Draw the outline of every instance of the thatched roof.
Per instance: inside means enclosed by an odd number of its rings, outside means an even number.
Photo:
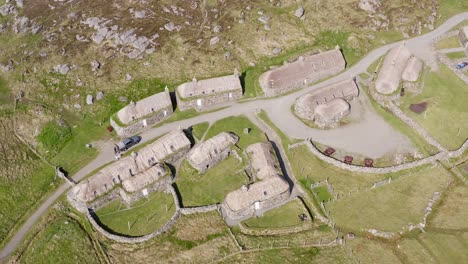
[[[252,184],[247,188],[242,188],[234,191],[228,194],[225,199],[225,204],[233,211],[237,211],[241,210],[246,209],[253,205],[257,202],[261,202],[272,198],[283,193],[290,191],[290,187],[288,183],[281,177],[272,177],[256,183]]]
[[[166,175],[167,175],[167,171],[165,166],[160,164],[158,164],[154,166],[145,171],[134,176],[122,182],[122,185],[124,189],[128,192],[134,192],[140,190],[149,185],[155,182],[160,179]]]
[[[275,156],[275,153],[273,147],[270,142],[263,142],[259,143],[256,143],[248,146],[246,149],[247,154],[249,155],[251,167],[256,177],[261,180],[281,175],[281,170],[278,162]]]
[[[383,63],[376,81],[376,89],[379,93],[384,94],[390,94],[394,92],[398,89],[400,82],[402,74],[407,64],[408,59],[411,57],[411,52],[403,44],[392,49],[386,56]]]
[[[171,99],[168,91],[158,93],[148,97],[136,102],[132,102],[128,105],[118,111],[117,115],[119,119],[122,123],[127,124],[132,123],[133,121],[159,111],[172,105]]]
[[[337,98],[352,98],[358,96],[359,90],[356,83],[352,80],[347,80],[345,81],[338,82],[307,94],[303,96],[298,98],[295,105],[295,112],[303,118],[313,120],[315,115],[315,108],[320,105],[325,104]]]
[[[236,144],[239,138],[236,134],[223,132],[209,139],[202,143],[197,145],[189,152],[188,156],[188,160],[192,166],[197,167],[202,164],[208,163],[217,155],[225,150],[229,148],[233,145]]]
[[[402,75],[402,79],[406,81],[409,81],[414,82],[418,80],[420,72],[422,69],[423,65],[422,61],[418,59],[419,58],[412,56],[409,60],[407,65]]]
[[[209,96],[210,94],[221,93],[238,90],[242,91],[241,81],[237,75],[229,75],[225,76],[208,79],[202,80],[197,80],[195,79],[190,82],[184,83],[177,87],[177,93],[183,98],[187,98],[201,96]]]
[[[289,63],[264,73],[260,78],[260,83],[266,94],[268,89],[274,90],[283,89],[289,89],[301,86],[310,79],[314,81],[319,79],[336,73],[344,69],[346,63],[340,49],[334,49],[328,51],[309,56],[301,57],[296,62]]]
[[[177,153],[191,145],[191,143],[182,130],[175,130],[163,136],[154,142],[148,145],[142,149],[138,151],[135,160],[138,167],[143,168],[148,168],[157,163],[163,162],[169,157],[176,153]]]
[[[316,116],[322,120],[333,120],[337,117],[349,113],[350,106],[348,102],[340,98],[338,98],[331,101],[326,104],[318,105],[315,109]]]

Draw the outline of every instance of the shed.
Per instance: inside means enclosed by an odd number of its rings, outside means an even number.
[[[423,65],[422,61],[417,58],[418,57],[412,56],[408,61],[408,63],[402,75],[402,80],[407,81],[414,82],[418,80],[420,73],[422,69]]]
[[[402,74],[407,64],[408,60],[411,56],[411,52],[407,48],[405,45],[400,45],[390,50],[390,51],[386,56],[376,81],[376,89],[378,93],[385,94],[390,94],[394,92],[398,89],[401,79]]]
[[[172,110],[172,102],[168,90],[150,96],[136,102],[131,102],[126,106],[117,112],[117,116],[123,124],[127,125],[139,119],[159,112],[169,108]],[[169,115],[171,111],[167,111],[166,115]]]

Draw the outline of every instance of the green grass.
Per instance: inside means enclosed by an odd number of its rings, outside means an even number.
[[[205,136],[205,140],[213,137],[222,132],[232,132],[239,136],[240,138],[237,144],[241,149],[245,149],[248,146],[255,143],[265,141],[266,139],[264,133],[251,122],[247,117],[243,116],[234,116],[219,120],[212,124]],[[249,134],[244,134],[244,128],[250,128]]]
[[[452,189],[437,208],[435,214],[431,215],[431,219],[430,221],[431,227],[450,229],[454,230],[457,229],[468,229],[468,187],[464,185],[460,185]]]
[[[313,190],[317,195],[319,201],[328,201],[333,198],[330,194],[326,186],[319,186],[313,189]]]
[[[128,209],[125,204],[119,200],[116,200],[110,203],[96,211],[97,216],[102,224],[114,232],[131,236],[139,236],[149,234],[157,230],[161,227],[171,218],[175,211],[175,205],[172,195],[160,192],[154,192],[149,194],[148,198],[143,198],[133,204]]]
[[[436,233],[429,232],[420,235],[420,242],[424,245],[427,250],[433,254],[439,263],[468,263],[468,252],[466,249],[466,245],[461,243],[461,241],[457,239],[457,237],[453,235]]]
[[[267,212],[262,216],[257,218],[252,218],[244,222],[243,223],[247,226],[253,228],[285,228],[299,226],[305,223],[299,219],[298,216],[304,213],[308,215],[304,207],[299,201],[294,200],[280,207],[271,210]],[[308,221],[311,219],[309,217]]]
[[[443,1],[439,1],[439,6],[438,11],[439,15],[436,22],[436,26],[437,26],[441,24],[446,20],[452,16],[456,14],[457,14],[468,11],[468,2],[459,0],[441,0]]]
[[[71,137],[71,129],[66,124],[60,125],[55,121],[51,121],[45,124],[37,138],[44,148],[54,154],[65,146],[67,142]]]
[[[10,91],[5,80],[1,78],[0,79],[0,107],[7,104],[11,104],[13,101],[13,97],[11,97]]]
[[[460,52],[456,52],[448,53],[446,54],[449,59],[454,60],[463,58],[467,57],[465,53],[466,52],[461,51]]]
[[[401,251],[409,262],[407,263],[437,263],[432,257],[428,251],[415,239],[409,238],[410,239],[405,239],[399,242],[398,252],[399,251]]]
[[[374,228],[382,231],[395,232],[399,231],[410,223],[416,224],[421,221],[426,207],[434,192],[443,190],[445,185],[450,177],[444,168],[437,167],[430,169],[430,168],[415,172],[408,176],[395,180],[391,183],[371,190],[364,190],[342,199],[331,203],[327,206],[331,213],[331,217],[337,225],[347,230],[358,232],[363,229],[369,229]]]
[[[209,123],[207,122],[203,122],[205,123],[200,123],[192,126],[192,134],[196,139],[201,140],[206,132],[209,126]]]
[[[443,49],[456,48],[461,47],[458,36],[452,36],[441,40],[437,42],[435,47],[436,47],[437,50]]]
[[[83,228],[77,221],[68,217],[63,216],[57,218],[52,221],[34,237],[23,253],[20,258],[20,262],[25,263],[100,263],[99,259],[93,246],[92,241],[85,230]]]
[[[243,170],[243,163],[240,163],[237,159],[232,156],[230,156],[205,172],[204,174],[200,174],[194,169],[190,165],[187,161],[183,163],[176,178],[177,185],[182,197],[182,202],[184,206],[197,206],[218,203],[222,202],[228,193],[235,190],[248,183],[248,179]]]
[[[346,246],[351,252],[351,249],[355,258],[360,261],[357,263],[371,263],[388,264],[392,264],[401,263],[398,258],[392,250],[391,245],[375,240],[360,238],[355,238],[355,239],[347,241]]]
[[[466,99],[468,96],[468,86],[459,78],[445,65],[440,65],[439,72],[430,72],[426,75],[425,82],[425,86],[422,93],[417,95],[408,95],[403,98],[401,108],[412,118],[421,125],[437,140],[443,145],[449,149],[458,149],[468,136],[468,122],[463,122],[463,120],[468,120],[468,109],[466,106]],[[416,114],[409,110],[409,104],[427,102],[428,106],[425,112],[420,114]],[[440,125],[442,121],[444,125]]]

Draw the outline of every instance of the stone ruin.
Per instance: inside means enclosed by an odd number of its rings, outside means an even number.
[[[338,46],[336,49],[323,52],[313,55],[299,57],[295,62],[289,63],[266,72],[260,76],[259,81],[264,93],[266,97],[270,97],[280,95],[296,89],[302,88],[307,85],[336,74],[345,69],[346,62]]]
[[[386,56],[380,71],[377,78],[375,87],[378,92],[386,95],[391,94],[399,88],[400,82],[402,79],[408,81],[415,81],[418,79],[420,72],[422,68],[422,62],[418,58],[414,57],[404,44],[391,49],[390,51]]]
[[[294,106],[295,112],[301,119],[313,121],[319,128],[332,128],[337,127],[342,119],[350,113],[350,104],[347,102],[352,100],[359,95],[359,90],[357,85],[354,80],[345,80],[347,81],[338,82],[307,94],[298,98]]]
[[[223,132],[207,140],[200,144],[197,144],[189,153],[187,159],[191,166],[199,171],[199,173],[203,173],[207,170],[226,158],[231,154],[231,147],[237,143],[239,139],[239,137],[233,133]]]

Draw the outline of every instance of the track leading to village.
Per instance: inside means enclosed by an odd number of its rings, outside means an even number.
[[[295,117],[291,110],[296,98],[309,92],[342,80],[352,78],[365,71],[376,60],[387,53],[391,48],[400,45],[402,41],[383,46],[372,51],[360,61],[340,74],[318,84],[309,86],[301,90],[281,97],[270,99],[259,99],[246,102],[233,104],[228,107],[218,111],[204,114],[195,117],[166,124],[146,131],[142,133],[142,143],[150,141],[163,134],[180,127],[185,128],[198,123],[205,122],[212,123],[225,117],[251,113],[261,109],[267,112],[269,117],[280,130],[291,138],[311,138],[322,143],[335,146],[350,152],[359,153],[371,157],[378,157],[395,149],[395,143],[387,140],[391,133],[398,133],[381,118],[374,120],[378,124],[371,128],[364,117],[364,122],[348,125],[341,128],[330,130],[319,130],[308,127]],[[431,45],[434,39],[444,34],[463,21],[468,19],[468,11],[451,17],[436,29],[426,34],[404,41],[406,45],[413,53],[434,69],[437,68],[436,61],[436,54]],[[64,183],[39,206],[1,251],[0,256],[0,262],[5,262],[10,254],[18,247],[28,232],[53,203],[69,188],[70,184]],[[114,142],[107,142],[102,148],[100,153],[95,159],[71,177],[77,182],[96,169],[112,161],[114,157],[113,152]]]

